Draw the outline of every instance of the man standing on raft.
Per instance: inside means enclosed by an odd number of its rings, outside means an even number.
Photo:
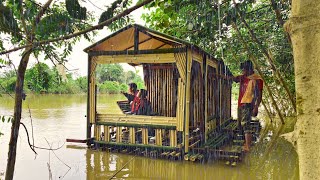
[[[240,68],[242,71],[242,75],[237,76],[233,78],[233,81],[240,83],[238,103],[238,118],[239,128],[241,128],[241,122],[245,122],[243,128],[245,135],[245,143],[243,149],[244,151],[249,152],[252,138],[251,116],[256,117],[258,113],[258,108],[262,100],[263,81],[260,76],[254,73],[252,61],[248,60],[240,64]]]

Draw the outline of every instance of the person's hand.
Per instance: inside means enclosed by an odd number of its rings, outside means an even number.
[[[258,115],[258,106],[254,106],[253,110],[252,111],[252,116],[255,117]]]

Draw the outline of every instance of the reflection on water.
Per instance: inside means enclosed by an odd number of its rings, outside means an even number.
[[[115,176],[118,179],[298,179],[297,156],[291,145],[287,142],[281,139],[275,144],[268,156],[265,156],[265,150],[270,143],[268,143],[272,137],[272,126],[266,138],[262,139],[257,147],[255,146],[254,151],[246,157],[244,161],[236,167],[226,166],[223,161],[217,162],[210,162],[203,164],[194,163],[183,161],[174,161],[148,158],[137,156],[98,151],[91,150],[87,149],[85,145],[73,144],[65,144],[62,149],[55,152],[56,154],[64,163],[57,159],[52,152],[41,150],[37,150],[38,154],[36,158],[28,146],[25,133],[21,128],[18,144],[15,179],[49,179],[48,163],[52,173],[53,179],[108,179],[118,172]],[[35,144],[44,147],[48,147],[45,138],[55,147],[57,147],[64,143],[66,138],[84,139],[86,130],[86,104],[87,100],[85,95],[29,95],[23,106],[23,121],[31,131],[30,120],[28,110],[28,104],[32,113],[35,138]],[[5,135],[0,137],[0,179],[3,179],[7,157],[7,153],[10,130],[10,124],[0,122],[0,129]],[[115,101],[126,99],[121,95],[100,95],[98,98],[98,112],[107,112],[120,113]],[[0,115],[10,115],[13,111],[13,101],[9,96],[0,97]],[[71,166],[71,171],[68,167],[63,164],[65,163]],[[260,159],[267,159],[261,163]]]

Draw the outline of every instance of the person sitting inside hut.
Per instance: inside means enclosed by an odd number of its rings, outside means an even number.
[[[252,128],[250,123],[251,121],[251,116],[257,116],[258,112],[258,108],[261,102],[262,98],[263,82],[262,78],[258,75],[254,73],[253,63],[249,60],[248,60],[240,64],[240,68],[242,71],[242,75],[237,76],[233,78],[233,81],[240,83],[240,91],[238,101],[238,118],[239,128],[241,128],[241,122],[245,123],[243,128],[245,135],[245,142],[243,150],[248,152],[250,150],[250,146],[252,137]]]
[[[125,95],[129,102],[131,108],[131,112],[128,114],[134,114],[136,110],[134,110],[138,108],[134,106],[136,105],[134,104],[137,104],[139,100],[139,98],[137,96],[138,92],[136,83],[130,83],[129,86],[128,93],[122,92],[123,95]]]
[[[148,93],[148,91],[144,89],[141,89],[138,93],[137,97],[140,99],[138,101],[134,101],[136,107],[135,112],[136,115],[149,115],[147,116],[153,115],[151,104],[151,102],[147,99]]]

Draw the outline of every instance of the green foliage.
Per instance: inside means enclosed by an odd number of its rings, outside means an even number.
[[[25,82],[30,90],[37,92],[44,91],[48,91],[48,90],[50,86],[50,80],[51,82],[53,77],[53,73],[52,71],[47,65],[43,63],[39,63],[34,66],[26,71],[25,80]]]
[[[88,81],[87,77],[80,77],[73,79],[71,74],[67,74],[67,81],[64,82],[55,67],[51,68],[47,65],[43,63],[39,63],[26,70],[24,89],[25,93],[43,93],[64,94],[68,94],[83,93],[87,92],[87,85]],[[132,82],[136,83],[139,89],[144,88],[144,82],[138,74],[140,72],[136,71],[137,72],[129,71],[125,72],[120,64],[112,64],[110,65],[98,66],[97,71],[97,82],[99,89],[100,93],[108,93],[113,94],[128,90],[128,84]],[[4,72],[0,78],[0,85],[4,88],[0,88],[0,93],[10,93],[14,92],[16,80],[16,76],[15,71],[11,71]]]
[[[85,20],[86,18],[86,11],[87,11],[85,7],[81,7],[78,1],[79,0],[66,0],[66,8],[68,12],[72,17],[76,19]]]
[[[131,5],[132,1],[130,0],[115,0],[107,9],[106,11],[105,11],[100,15],[99,22],[100,23],[109,19],[124,11],[125,9],[126,8]],[[109,25],[108,27],[113,31],[114,31],[128,25],[128,24],[132,23],[132,21],[129,15],[121,18],[116,21],[116,22]]]
[[[290,1],[277,1],[272,7],[269,0],[258,0],[238,1],[237,9],[232,1],[224,1],[219,5],[218,1],[204,0],[199,1],[189,0],[173,0],[169,1],[161,0],[157,0],[148,5],[149,12],[143,15],[143,19],[147,22],[147,25],[151,28],[188,41],[199,46],[206,51],[212,54],[218,59],[223,59],[225,63],[236,76],[241,73],[239,69],[239,63],[249,59],[249,54],[256,57],[263,73],[266,78],[266,83],[273,89],[279,89],[279,99],[286,99],[284,88],[280,86],[263,53],[261,48],[272,52],[275,66],[279,70],[289,86],[292,94],[294,94],[294,66],[291,46],[287,38],[282,26],[278,21],[273,8],[278,8],[284,22],[288,19],[290,12]],[[262,48],[250,37],[249,30],[243,23],[238,13],[243,17],[262,45]],[[237,32],[232,25],[236,25],[240,31],[243,38],[249,46],[249,51],[246,50]]]
[[[99,86],[100,92],[105,93],[112,94],[116,94],[120,92],[120,84],[118,82],[112,81],[106,81],[102,84],[100,84],[100,88]]]
[[[9,117],[0,115],[0,119],[2,122],[3,123],[8,123],[13,122],[14,118],[13,120],[13,117]],[[1,131],[0,134],[0,138],[3,134],[4,135]]]
[[[123,73],[124,71],[121,65],[119,64],[107,64],[103,65],[99,65],[96,70],[97,76],[97,81],[100,83],[102,83],[106,81],[114,81],[118,82],[123,83],[124,81]]]
[[[119,64],[107,64],[103,65],[98,65],[96,69],[96,76],[98,84],[99,90],[99,92],[104,93],[108,93],[113,94],[121,92],[119,91],[125,91],[125,93],[128,89],[128,84],[133,82],[136,83],[139,89],[144,88],[144,82],[139,75],[139,71],[134,72],[132,71],[124,71],[123,67]]]
[[[0,3],[0,32],[2,32],[10,34],[19,40],[23,39],[22,38],[21,31],[15,18],[14,17],[13,12],[10,8],[10,7],[5,6]]]

